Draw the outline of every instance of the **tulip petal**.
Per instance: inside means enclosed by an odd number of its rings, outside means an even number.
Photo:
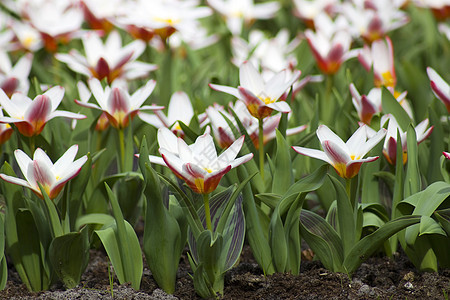
[[[325,153],[325,152],[319,150],[307,148],[296,146],[292,146],[293,150],[300,154],[314,158],[319,159],[331,164],[332,162],[329,158]]]
[[[234,96],[237,98],[241,98],[240,95],[240,94],[237,88],[235,88],[227,86],[220,85],[214,84],[209,84],[209,87],[213,89],[214,90],[223,92]]]
[[[183,92],[177,92],[172,95],[168,109],[168,114],[167,116],[170,123],[173,123],[177,121],[181,121],[188,125],[194,115],[194,111],[190,100],[187,94]]]
[[[253,65],[248,61],[247,61],[242,64],[239,71],[240,85],[246,89],[252,92],[253,94],[258,95],[263,91],[264,91],[264,83],[263,79],[259,73]]]
[[[346,145],[339,136],[338,136],[325,125],[320,125],[316,132],[317,135],[322,145],[324,141],[329,140],[330,140],[339,147],[343,149],[347,149]]]
[[[351,159],[350,154],[346,151],[347,150],[342,148],[331,140],[327,140],[322,143],[322,146],[325,153],[329,158],[332,162],[333,166],[337,164],[344,164],[346,165]]]
[[[57,106],[58,107],[62,100],[64,96],[65,90],[63,87],[59,86],[55,86],[44,93],[43,95],[45,95],[50,98],[52,107],[51,105],[52,110],[56,110]]]

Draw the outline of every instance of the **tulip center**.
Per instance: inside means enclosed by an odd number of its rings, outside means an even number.
[[[360,159],[360,156],[350,155],[351,160]]]
[[[29,49],[31,47],[35,40],[34,37],[30,36],[28,36],[23,40],[23,44],[26,49]]]
[[[383,84],[386,86],[392,86],[392,88],[395,84],[395,79],[393,75],[390,71],[385,71],[387,72],[382,73],[383,80],[384,80]]]
[[[205,168],[203,169],[209,173],[212,173],[213,170],[209,168]]]
[[[166,23],[171,26],[172,26],[180,22],[181,21],[177,19],[165,18],[155,17],[154,20],[158,22]]]
[[[266,104],[274,103],[277,100],[275,99],[271,99],[270,97],[258,96],[258,98],[264,102]]]

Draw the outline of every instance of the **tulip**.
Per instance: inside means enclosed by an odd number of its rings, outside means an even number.
[[[130,80],[146,76],[151,71],[157,68],[155,65],[134,61],[141,55],[145,49],[145,43],[139,40],[134,41],[123,47],[119,32],[113,31],[109,35],[104,45],[97,32],[91,32],[82,37],[83,45],[85,50],[86,56],[81,55],[77,50],[71,50],[69,54],[58,53],[55,57],[59,60],[65,63],[73,70],[89,77],[94,77],[100,80],[106,78],[109,84],[118,79],[123,79]]]
[[[244,135],[237,140],[218,157],[212,137],[207,132],[198,138],[193,145],[187,145],[181,138],[177,138],[177,148],[173,147],[174,135],[171,131],[160,128],[158,131],[158,141],[169,141],[167,144],[170,149],[163,148],[166,144],[160,145],[159,151],[165,163],[174,173],[178,177],[184,180],[187,184],[194,192],[202,194],[208,194],[216,189],[222,177],[233,168],[238,166],[250,160],[254,156],[251,153],[235,159],[244,142]]]
[[[374,85],[378,87],[384,86],[392,88],[395,87],[397,81],[396,76],[394,63],[394,59],[393,48],[392,42],[389,37],[386,37],[385,40],[377,40],[372,43],[371,47],[364,45],[364,48],[360,52],[358,56],[359,61],[368,72],[373,68],[374,76]]]
[[[87,116],[66,111],[56,110],[63,98],[64,94],[64,88],[60,86],[55,86],[43,94],[37,96],[32,100],[26,96],[20,93],[14,93],[10,100],[0,88],[0,103],[3,108],[10,117],[4,117],[0,116],[0,123],[14,123],[22,135],[29,137],[39,135],[48,121],[56,117],[64,117],[74,119],[83,119]]]
[[[55,199],[68,181],[76,176],[81,170],[81,168],[87,160],[87,156],[86,155],[74,161],[74,160],[78,150],[78,145],[72,145],[54,164],[43,150],[39,148],[35,151],[32,159],[25,154],[22,150],[18,149],[14,152],[16,160],[26,180],[2,174],[0,174],[0,178],[8,182],[26,187],[30,189],[41,198],[43,198],[38,182],[51,200]]]
[[[287,93],[294,82],[297,81],[300,76],[300,71],[294,71],[292,76],[290,78],[286,78],[286,71],[284,70],[275,74],[274,76],[267,81],[263,79],[261,75],[252,64],[248,62],[244,62],[240,68],[239,76],[240,78],[240,86],[237,88],[212,84],[209,85],[212,89],[230,94],[244,101],[251,115],[261,120],[270,115],[274,110],[286,113],[291,111],[289,105],[284,101],[279,101],[285,99]]]
[[[436,97],[442,101],[446,107],[448,112],[450,113],[450,87],[447,82],[443,80],[441,76],[433,69],[429,66],[427,69],[428,76],[430,80],[430,82],[431,88]]]
[[[393,115],[387,114],[382,117],[380,125],[383,126],[387,121],[388,123],[387,132],[383,148],[383,154],[387,160],[390,164],[394,165],[396,164],[397,144],[397,132],[400,132],[401,141],[403,154],[402,158],[403,160],[403,164],[405,164],[407,160],[407,141],[406,132],[402,131],[397,121]],[[426,119],[421,122],[415,127],[417,143],[419,144],[427,138],[429,137],[434,127],[434,126],[427,128],[430,120]]]
[[[98,105],[84,101],[75,100],[76,103],[82,106],[103,111],[106,115],[112,126],[118,129],[122,129],[128,126],[130,120],[132,120],[139,110],[159,110],[164,108],[161,106],[141,106],[144,102],[151,94],[156,84],[155,80],[149,80],[146,85],[137,90],[131,97],[128,92],[124,88],[116,83],[111,87],[107,86],[104,90],[99,80],[95,78],[91,78],[88,83],[91,90],[94,96],[97,101]]]
[[[374,157],[363,158],[366,154],[382,140],[386,133],[386,129],[380,129],[375,135],[370,138],[367,135],[367,125],[364,124],[356,130],[354,134],[345,142],[340,138],[325,125],[320,125],[316,132],[324,151],[295,146],[291,147],[298,153],[325,161],[332,165],[340,177],[348,179],[352,178],[358,174],[362,163],[374,161],[379,158],[378,156]]]

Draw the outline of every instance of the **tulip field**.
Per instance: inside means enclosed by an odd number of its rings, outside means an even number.
[[[226,298],[231,275],[242,265],[243,249],[263,278],[288,274],[294,281],[302,277],[305,260],[314,262],[328,274],[344,274],[348,281],[373,257],[394,261],[402,256],[413,269],[412,274],[444,274],[427,297],[447,299],[450,292],[450,76],[450,2],[421,0],[288,0],[274,1],[232,0],[5,0],[0,2],[0,286],[0,297],[11,298],[12,274],[31,293],[61,288],[69,290],[83,286],[92,253],[101,253],[107,258],[111,297],[127,297],[114,295],[113,284],[126,285],[138,292],[149,277],[166,296],[180,292],[180,263],[195,292],[189,298]],[[380,294],[375,290],[369,297],[412,298],[425,296],[413,293],[413,281],[406,281],[403,294],[394,290]],[[313,293],[297,290],[285,298],[301,299]],[[359,289],[358,297],[347,294],[344,298],[370,298]]]

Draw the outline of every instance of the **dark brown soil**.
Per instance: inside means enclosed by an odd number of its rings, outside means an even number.
[[[450,294],[450,270],[442,270],[438,273],[419,273],[404,255],[397,255],[393,258],[372,258],[362,265],[350,280],[347,275],[328,271],[317,261],[302,261],[301,274],[297,276],[289,274],[277,274],[266,276],[254,261],[249,248],[245,247],[239,265],[226,274],[224,299],[357,299],[447,299]],[[9,269],[9,279],[6,289],[0,292],[0,299],[180,299],[201,299],[195,293],[192,280],[189,275],[190,269],[187,258],[183,255],[180,265],[176,290],[173,296],[166,294],[158,288],[149,270],[145,268],[140,291],[136,291],[126,285],[118,285],[115,277],[112,290],[110,284],[108,271],[110,265],[104,252],[92,249],[90,263],[82,278],[80,285],[74,289],[66,290],[61,286],[54,286],[51,291],[36,293],[28,292],[13,269]]]

